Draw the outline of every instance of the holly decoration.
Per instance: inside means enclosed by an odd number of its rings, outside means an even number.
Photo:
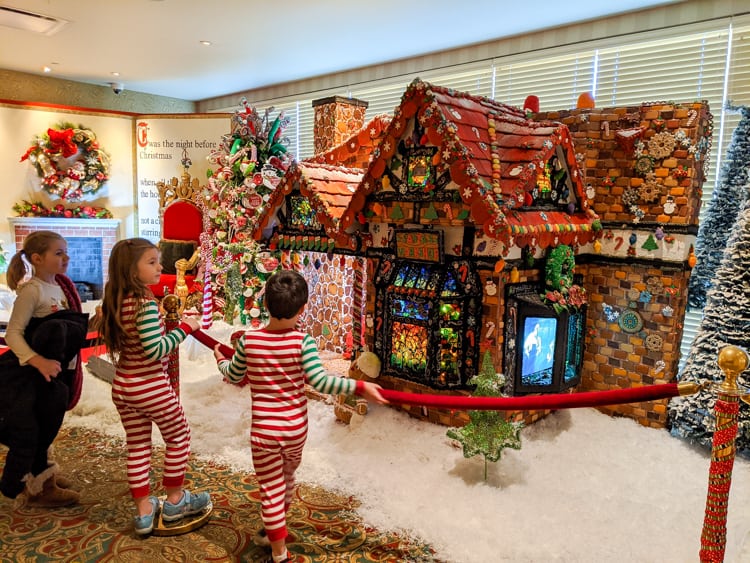
[[[67,208],[60,203],[51,208],[47,208],[41,201],[30,202],[24,199],[23,201],[14,205],[13,210],[21,217],[43,217],[66,218],[83,218],[106,219],[114,217],[108,209],[102,207],[88,206],[79,206]]]
[[[501,411],[487,411],[469,411],[470,422],[465,427],[447,430],[447,436],[461,443],[463,447],[463,454],[466,459],[481,454],[484,458],[484,480],[487,480],[487,463],[499,461],[504,448],[510,448],[520,450],[521,446],[520,432],[523,427],[523,422],[506,421]],[[504,375],[495,373],[491,355],[488,350],[483,357],[481,369],[479,374],[471,378],[468,383],[477,386],[472,396],[489,397],[500,397],[505,380]]]

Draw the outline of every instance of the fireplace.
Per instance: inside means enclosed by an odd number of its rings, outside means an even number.
[[[68,243],[68,252],[70,259],[68,274],[74,282],[83,284],[90,289],[94,299],[102,299],[103,287],[108,271],[108,261],[112,248],[119,237],[120,219],[90,219],[27,217],[12,217],[9,221],[17,250],[22,248],[23,241],[30,233],[41,230],[48,230],[56,232],[63,236]]]

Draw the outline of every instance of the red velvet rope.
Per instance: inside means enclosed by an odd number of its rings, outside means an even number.
[[[458,410],[552,410],[567,408],[574,408],[638,402],[673,397],[679,394],[677,384],[673,383],[634,388],[591,392],[540,395],[521,397],[479,397],[417,394],[382,389],[381,394],[392,404],[407,404]]]
[[[480,397],[422,394],[409,393],[384,389],[380,392],[391,404],[404,404],[458,410],[552,410],[558,409],[588,407],[655,400],[674,397],[679,394],[677,383],[665,384],[605,391],[541,395],[522,397]],[[217,340],[199,330],[191,334],[200,342],[212,349],[218,344]],[[227,357],[231,357],[234,351],[231,347],[221,344],[220,352]]]

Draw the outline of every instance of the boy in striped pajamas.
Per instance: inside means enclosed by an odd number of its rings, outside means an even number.
[[[192,332],[200,328],[197,319],[185,318],[176,329],[166,334],[158,304],[148,286],[159,282],[162,269],[158,248],[146,239],[134,238],[120,241],[113,247],[109,261],[109,278],[105,287],[102,308],[103,317],[102,338],[115,362],[116,370],[112,385],[112,397],[126,432],[128,484],[138,512],[134,519],[135,532],[140,535],[150,534],[160,501],[150,494],[151,444],[152,425],[156,424],[166,444],[163,479],[166,497],[161,510],[163,521],[173,522],[211,507],[210,495],[204,492],[195,494],[183,489],[186,466],[190,452],[190,429],[178,396],[169,381],[166,369],[169,355]]]
[[[295,472],[300,463],[308,429],[306,383],[325,394],[356,394],[381,404],[387,403],[380,393],[380,386],[372,383],[328,375],[322,366],[314,338],[294,328],[308,300],[308,287],[304,278],[296,271],[284,270],[271,276],[265,284],[265,303],[271,318],[263,329],[246,331],[235,345],[235,351],[231,359],[224,358],[217,345],[214,352],[220,372],[229,383],[249,383],[252,397],[251,443],[253,463],[260,488],[262,519],[265,527],[253,537],[256,544],[270,546],[272,551],[268,563],[291,562],[284,542],[287,535],[286,514],[292,499],[295,483]]]

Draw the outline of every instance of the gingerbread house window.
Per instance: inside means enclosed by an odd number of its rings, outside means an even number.
[[[536,184],[528,195],[526,202],[526,207],[548,209],[554,207],[565,206],[570,203],[575,203],[568,172],[567,165],[561,155],[552,155],[547,162],[537,168],[536,173]]]
[[[430,239],[440,240],[441,233],[416,231],[396,234],[403,235],[399,258],[382,260],[375,281],[378,296],[377,317],[383,321],[378,323],[375,339],[376,352],[384,359],[384,373],[436,388],[462,388],[476,372],[478,351],[475,330],[481,310],[481,292],[477,276],[470,262],[461,260],[443,263],[441,252],[431,245]]]
[[[297,230],[304,231],[310,231],[323,229],[321,225],[317,219],[317,215],[309,200],[300,194],[292,195],[287,199],[288,205],[288,210],[290,219],[289,226]]]

